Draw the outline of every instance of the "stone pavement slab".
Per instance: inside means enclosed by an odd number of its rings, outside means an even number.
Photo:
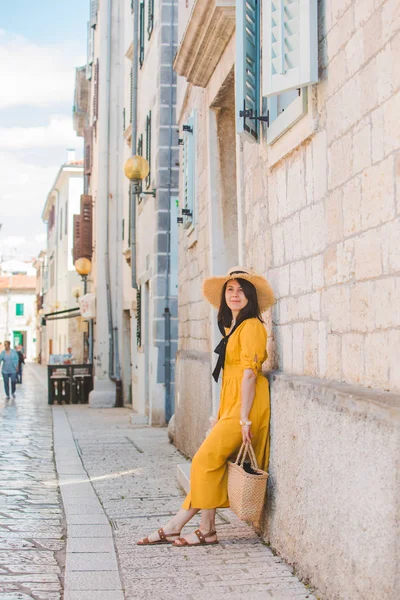
[[[116,547],[125,600],[143,599],[162,600],[240,600],[246,599],[253,600],[316,600],[312,592],[295,577],[291,568],[259,539],[252,528],[241,522],[227,508],[217,512],[217,527],[220,545],[195,548],[176,548],[169,546],[139,547],[135,542],[162,525],[179,507],[184,499],[176,481],[176,465],[185,460],[175,447],[169,444],[166,429],[131,425],[131,411],[124,409],[89,409],[86,405],[61,407],[67,415],[76,446],[88,477],[111,525],[114,543]],[[68,540],[67,552],[82,550],[93,553],[108,553],[106,538],[81,537]],[[82,573],[74,572],[74,585],[82,585],[82,595],[88,582],[95,581],[96,571]],[[119,596],[90,596],[70,595],[67,584],[65,600],[119,600]],[[196,516],[187,529],[196,527],[200,520]],[[85,529],[70,529],[79,533],[91,530],[88,523]]]
[[[66,516],[68,540],[66,558],[65,583],[66,598],[72,598],[72,592],[80,594],[84,591],[98,598],[101,591],[111,591],[117,598],[122,588],[110,523],[105,514],[90,480],[79,457],[77,445],[72,434],[67,414],[61,406],[53,407],[55,459],[59,476],[59,483]],[[68,462],[64,460],[68,455]]]

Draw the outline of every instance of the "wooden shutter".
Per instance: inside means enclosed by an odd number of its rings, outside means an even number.
[[[90,0],[90,25],[91,27],[95,27],[97,23],[98,4],[98,0]]]
[[[92,155],[93,133],[93,127],[88,127],[90,128],[85,129],[84,140],[84,175],[91,175],[92,165]]]
[[[263,27],[263,84],[262,88],[263,96],[269,96],[279,94],[290,89],[301,88],[318,81],[318,19],[317,0],[271,0],[265,4]]]
[[[139,21],[139,61],[140,67],[143,65],[144,57],[145,30],[145,13],[144,2],[142,1],[140,2]]]
[[[94,85],[93,94],[93,123],[97,122],[98,116],[98,101],[99,79],[99,60],[97,59],[95,64],[94,66],[93,87]]]
[[[82,195],[81,198],[80,230],[80,243],[81,257],[87,258],[91,260],[92,256],[92,196],[88,195]]]
[[[138,287],[137,290],[137,332],[136,330],[137,346],[140,347],[141,345],[141,323],[142,319],[141,310],[141,287]]]
[[[73,215],[73,262],[75,263],[81,256],[81,250],[80,227],[80,215]]]
[[[259,0],[239,0],[236,4],[236,69],[235,74],[236,96],[236,116],[237,132],[248,140],[253,142],[259,140],[259,121],[250,118],[250,116],[256,117],[260,115],[260,11]]]
[[[149,172],[147,177],[146,178],[146,187],[149,188],[151,181],[151,111],[149,111],[149,113],[146,118],[146,160],[148,161],[149,167]]]
[[[154,0],[148,0],[148,20],[147,27],[148,39],[150,39],[153,30],[154,24]]]

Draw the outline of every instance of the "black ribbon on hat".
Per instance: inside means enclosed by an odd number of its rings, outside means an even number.
[[[242,324],[246,318],[234,324],[236,325],[232,329],[227,335],[221,322],[218,322],[218,327],[223,336],[222,340],[219,343],[214,350],[214,351],[218,356],[217,362],[212,374],[213,379],[218,383],[219,376],[221,371],[224,367],[227,345],[230,337],[234,333],[238,326]]]

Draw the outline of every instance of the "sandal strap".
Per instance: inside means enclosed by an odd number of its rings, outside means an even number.
[[[206,538],[216,535],[216,531],[214,530],[207,533],[203,534],[200,529],[196,529],[194,532],[200,541],[200,542],[205,543],[206,543]]]
[[[158,532],[157,532],[161,541],[165,541],[166,540],[166,536],[164,532],[163,528],[158,529]]]

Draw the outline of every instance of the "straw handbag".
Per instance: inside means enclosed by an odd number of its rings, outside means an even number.
[[[255,523],[259,521],[263,507],[265,498],[268,473],[259,469],[252,445],[249,443],[243,443],[240,449],[235,462],[228,461],[228,494],[230,507],[241,520]],[[244,462],[247,454],[249,455],[251,467],[250,472],[247,472],[244,467]]]

